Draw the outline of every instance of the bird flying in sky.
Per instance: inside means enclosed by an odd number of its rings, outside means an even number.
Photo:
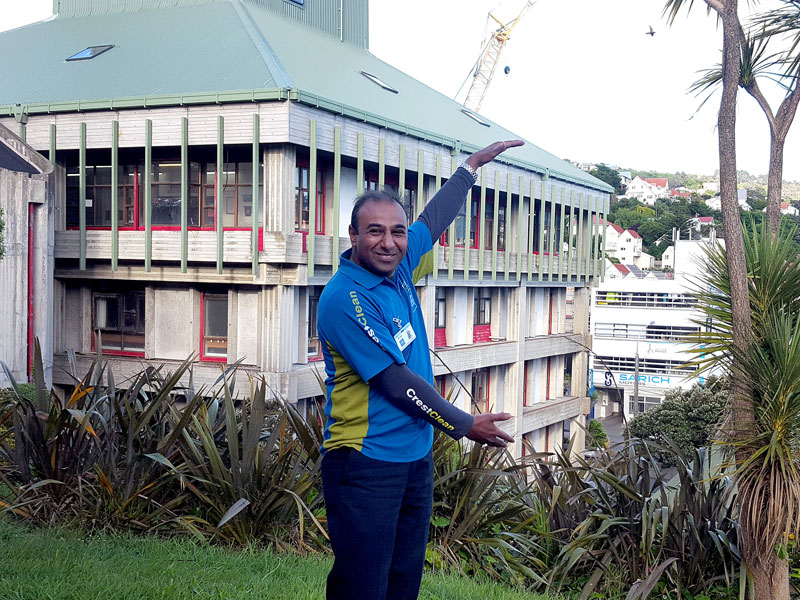
[[[652,26],[649,26],[649,31],[644,34],[649,35],[652,37],[655,35],[655,31],[653,30]]]

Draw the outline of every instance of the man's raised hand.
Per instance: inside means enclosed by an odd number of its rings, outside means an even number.
[[[470,165],[473,169],[478,169],[482,166],[490,162],[507,149],[524,145],[524,140],[515,139],[517,140],[498,141],[476,152],[467,158],[465,162]]]
[[[508,420],[512,416],[508,413],[486,413],[486,414],[475,415],[472,427],[466,435],[467,438],[479,443],[497,447],[506,447],[507,442],[513,442],[514,438],[510,435],[497,427],[494,422]]]

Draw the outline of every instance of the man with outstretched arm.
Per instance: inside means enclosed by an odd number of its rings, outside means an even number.
[[[414,283],[426,274],[423,259],[459,211],[477,177],[476,171],[508,148],[522,145],[522,140],[497,142],[469,156],[430,202],[411,227],[399,199],[384,191],[369,191],[355,200],[349,232],[352,247],[341,255],[340,268],[325,287],[319,301],[318,332],[325,360],[327,397],[325,411],[328,418],[323,441],[322,476],[329,534],[336,559],[327,580],[327,600],[410,600],[418,597],[432,506],[433,479],[432,444],[434,426],[457,440],[465,436],[477,443],[503,447],[514,439],[494,424],[510,418],[509,413],[472,415],[451,405],[435,391],[426,330]]]

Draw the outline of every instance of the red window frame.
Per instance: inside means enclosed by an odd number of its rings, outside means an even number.
[[[473,371],[472,380],[472,401],[471,411],[473,415],[478,414],[483,414],[491,412],[492,408],[491,406],[490,387],[491,373],[490,368],[483,368],[481,369],[477,369]],[[485,409],[480,413],[476,412],[478,408],[481,408],[481,403],[476,401],[475,394],[475,380],[476,374],[485,375],[485,388],[486,392],[485,405]],[[474,406],[477,403],[478,407]]]
[[[137,164],[133,168],[133,225],[119,225],[119,231],[143,231],[145,227],[140,216],[142,209],[143,195],[141,191],[143,184],[141,180],[142,175]],[[191,181],[191,174],[189,184],[190,188],[195,184],[198,188],[198,210],[202,212],[203,196],[203,189],[206,185],[202,183],[203,173],[202,166],[206,164],[214,164],[215,168],[214,175],[214,217],[216,221],[217,207],[217,180],[216,163],[205,162],[200,164],[200,180],[196,182]],[[182,227],[178,225],[151,225],[151,231],[181,231]],[[204,225],[189,225],[187,229],[191,231],[216,231],[216,225]],[[223,226],[223,231],[252,231],[252,226]],[[90,225],[85,228],[91,231],[111,231],[111,225]],[[263,250],[263,227],[259,227],[259,251]],[[67,225],[66,230],[78,230],[80,226],[74,225]],[[238,184],[238,168],[234,186],[238,189],[240,185],[248,186],[246,184]],[[260,194],[253,194],[253,202],[260,202]],[[153,162],[172,162],[170,158],[164,158]],[[233,162],[235,166],[245,161]],[[258,187],[263,188],[263,180]],[[155,183],[151,185],[159,185]]]
[[[445,394],[446,390],[446,377],[443,375],[434,377],[434,387],[439,394],[444,398],[446,398]]]
[[[529,371],[527,362],[523,362],[523,407],[528,407],[528,375]]]
[[[482,222],[487,220],[486,214],[484,220],[478,219],[478,213],[480,210],[480,194],[479,190],[473,190],[470,199],[471,203],[470,216],[470,232],[469,249],[479,249],[480,237],[483,229]],[[488,220],[490,232],[493,219],[493,214],[489,210],[491,206],[493,212],[493,196],[490,196],[491,192],[487,191],[486,212],[492,216]],[[440,246],[447,247],[449,246],[448,238],[449,234],[449,226],[441,235],[439,241]],[[454,247],[459,248],[465,248],[465,243],[456,243]],[[491,249],[491,243],[484,245],[484,249]],[[463,216],[460,212],[456,217]],[[466,211],[463,215],[466,220]]]
[[[200,360],[203,361],[227,363],[228,358],[227,354],[228,350],[228,341],[230,338],[230,332],[227,332],[226,341],[226,356],[224,357],[211,355],[206,355],[204,350],[205,346],[205,301],[206,293],[201,291],[200,306],[200,338],[199,342],[200,346]],[[219,294],[209,293],[208,296],[225,296],[225,294]]]
[[[403,195],[400,197],[399,188],[399,176],[394,173],[385,173],[384,178],[384,187],[394,188],[405,208],[405,198],[406,192],[413,200],[412,205],[408,207],[414,214],[409,215],[409,222],[413,221],[416,216],[420,199],[416,197],[417,191],[417,173],[412,171],[406,174],[404,185]],[[365,169],[364,175],[363,188],[365,191],[374,190],[378,190],[378,172],[375,168]]]
[[[144,290],[111,291],[101,291],[97,290],[92,292],[91,297],[91,321],[92,325],[91,348],[92,353],[96,352],[96,332],[98,328],[95,326],[96,322],[96,312],[95,299],[97,295],[123,295],[127,293],[135,293],[140,292],[144,295]],[[145,350],[137,351],[107,349],[105,347],[102,351],[103,354],[114,356],[129,357],[145,357]],[[146,312],[143,319],[146,319]],[[144,344],[147,344],[145,339]]]
[[[317,196],[315,208],[315,235],[325,235],[325,197],[324,170],[318,166],[316,188],[317,186]],[[302,182],[302,179],[298,177],[298,169],[304,169],[307,171],[310,169],[309,156],[298,155],[296,158],[295,173],[295,213],[297,210],[297,203],[299,200],[298,191],[305,188],[296,186],[298,181]],[[304,252],[305,250],[305,238],[308,234],[308,231],[295,227],[295,232],[304,234],[303,240]]]
[[[436,288],[435,308],[434,331],[434,348],[447,347],[446,329],[446,325],[442,326],[440,324],[442,317],[446,320],[447,316],[446,301],[446,290],[440,286]],[[439,306],[443,306],[444,311],[444,315],[442,315],[442,310]]]
[[[481,343],[491,341],[491,312],[492,306],[491,289],[480,287],[475,289],[475,294],[473,312],[473,343]],[[479,303],[488,300],[488,309],[484,311],[484,317],[485,321],[478,321],[478,316],[480,312],[478,308]],[[480,295],[484,289],[489,291],[489,296],[487,297]]]
[[[306,358],[307,362],[315,362],[323,360],[322,348],[317,331],[315,336],[311,336],[312,322],[316,331],[317,316],[312,319],[312,315],[317,310],[319,298],[321,293],[321,289],[317,290],[315,286],[309,286],[307,293],[307,334],[308,338]],[[316,345],[317,353],[313,354],[307,351],[311,349],[311,340],[316,338]],[[317,298],[312,309],[311,298]]]

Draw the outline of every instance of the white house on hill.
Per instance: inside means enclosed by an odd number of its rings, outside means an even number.
[[[738,198],[738,203],[741,211],[751,211],[751,207],[747,201],[747,190],[743,189],[737,190]],[[706,205],[713,210],[721,211],[721,197],[718,195],[704,201]]]
[[[669,196],[668,180],[665,178],[641,178],[637,176],[628,185],[626,190],[625,197],[630,198],[634,198],[650,206],[654,205],[657,199],[668,198]]]

